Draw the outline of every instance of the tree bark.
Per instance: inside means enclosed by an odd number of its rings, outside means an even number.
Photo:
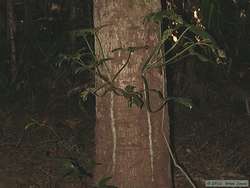
[[[164,137],[169,138],[169,121],[167,107],[156,113],[149,113],[145,106],[141,109],[137,107],[128,108],[128,100],[121,96],[117,96],[114,92],[110,92],[103,97],[97,97],[96,102],[96,162],[102,164],[96,166],[95,173],[95,180],[98,181],[103,177],[112,176],[111,184],[123,188],[172,188],[171,177],[170,160]],[[122,51],[110,52],[114,49],[119,48],[126,48],[132,46],[149,46],[149,48],[136,51],[132,54],[129,65],[121,72],[115,82],[116,87],[124,88],[128,85],[136,86],[138,91],[144,88],[140,73],[143,63],[158,42],[160,33],[160,25],[149,23],[143,23],[143,20],[146,15],[161,8],[160,0],[153,0],[149,1],[143,0],[94,0],[94,23],[95,27],[106,26],[101,29],[98,35],[103,47],[101,47],[96,40],[96,55],[101,58],[102,48],[106,57],[113,57],[107,65],[106,74],[108,68],[111,78],[117,72],[126,61],[129,52]],[[150,84],[150,89],[158,89],[163,91],[165,86],[165,75],[160,69],[151,70],[147,75],[147,78]],[[152,106],[155,108],[162,102],[156,94],[150,94]],[[96,85],[100,85],[101,81],[96,77]]]

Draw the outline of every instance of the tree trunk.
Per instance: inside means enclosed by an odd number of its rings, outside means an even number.
[[[170,160],[164,137],[169,138],[169,121],[167,107],[156,113],[149,113],[145,106],[141,109],[137,107],[128,108],[128,100],[121,96],[117,96],[113,91],[107,94],[103,97],[97,97],[96,102],[96,163],[102,163],[95,168],[95,180],[97,181],[104,177],[112,176],[111,184],[123,188],[168,188],[172,187],[171,176]],[[143,63],[158,42],[160,33],[160,26],[156,24],[150,23],[143,24],[143,18],[148,14],[161,8],[160,0],[94,0],[94,21],[95,27],[105,26],[99,32],[98,36],[102,44],[102,48],[96,43],[96,55],[101,58],[102,49],[106,57],[113,57],[107,65],[108,68],[101,70],[103,71],[108,69],[111,76],[115,74],[121,67],[125,63],[128,56],[128,52],[124,51],[111,52],[113,48],[126,48],[132,46],[149,46],[149,48],[136,51],[131,56],[130,63],[119,75],[115,82],[115,87],[124,88],[128,85],[136,86],[138,91],[144,88],[140,73]],[[164,90],[165,84],[165,75],[160,69],[152,70],[147,74],[147,78],[150,84],[150,89]],[[162,102],[156,94],[150,94],[152,106],[155,108]],[[96,85],[101,83],[97,76]]]
[[[7,19],[8,31],[10,43],[10,58],[11,70],[12,82],[15,81],[17,72],[16,63],[16,45],[15,41],[16,25],[14,14],[14,8],[13,1],[11,0],[6,0]]]

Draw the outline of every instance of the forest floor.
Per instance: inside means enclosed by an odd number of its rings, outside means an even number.
[[[90,117],[90,112],[82,108],[80,109],[78,105],[67,105],[66,101],[61,101],[57,104],[53,104],[49,109],[36,111],[35,112],[29,107],[21,109],[20,108],[8,107],[0,112],[0,175],[0,188],[37,188],[35,187],[48,188],[79,187],[80,185],[83,187],[87,184],[90,178],[86,178],[85,170],[89,173],[92,169],[94,165],[92,158],[94,145],[94,117]],[[83,177],[81,180],[78,176]]]
[[[250,117],[243,112],[241,113],[230,112],[230,110],[226,111],[224,107],[223,112],[217,108],[212,108],[210,105],[210,109],[195,110],[190,112],[186,111],[181,113],[181,118],[177,118],[176,122],[171,125],[175,127],[175,135],[174,135],[176,155],[180,164],[183,166],[192,178],[199,188],[205,187],[205,180],[250,180],[250,146],[249,148],[250,140],[250,129],[249,125]],[[179,170],[175,169],[175,176],[176,188],[180,188],[184,187],[187,188],[191,187],[187,180]]]
[[[38,112],[32,111],[27,107],[20,108],[8,107],[0,110],[0,188],[32,188],[36,187],[47,188],[63,188],[62,184],[69,184],[73,187],[86,186],[92,179],[86,176],[86,171],[90,173],[94,165],[92,158],[94,145],[94,117],[90,116],[94,113],[87,110],[82,110],[77,106],[73,108],[66,105],[62,105],[62,100],[59,106]],[[250,117],[245,112],[244,105],[227,105],[220,103],[206,103],[208,104],[195,107],[191,111],[183,107],[178,107],[171,124],[172,132],[172,138],[174,145],[176,157],[181,165],[195,182],[199,188],[205,187],[204,181],[211,179],[238,179],[249,180],[250,174],[250,128],[249,123]],[[175,184],[175,188],[186,188],[191,187],[187,180],[178,169],[173,167]],[[81,181],[79,176],[83,177]]]

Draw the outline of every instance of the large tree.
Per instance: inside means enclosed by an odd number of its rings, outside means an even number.
[[[151,113],[148,105],[144,103],[142,109],[135,107],[129,108],[127,98],[119,95],[112,89],[103,97],[97,97],[96,102],[96,163],[102,163],[95,168],[95,179],[98,180],[103,177],[112,176],[112,184],[122,188],[167,188],[172,187],[170,161],[168,150],[166,148],[166,141],[169,136],[169,123],[167,106],[155,113]],[[113,81],[113,87],[123,89],[130,85],[134,86],[137,90],[145,90],[145,83],[142,78],[141,74],[142,66],[145,61],[158,44],[160,35],[160,24],[143,22],[146,15],[161,9],[161,0],[94,0],[94,22],[95,28],[101,28],[98,33],[95,46],[98,59],[110,58],[100,70],[103,75]],[[165,80],[165,75],[163,70],[159,69],[152,69],[144,75],[148,81],[150,89],[154,89],[161,90],[164,94]],[[152,108],[156,109],[162,102],[156,92],[150,92],[149,96],[151,99]],[[129,55],[129,63],[119,74],[116,79],[112,79],[121,68],[127,61]],[[121,50],[111,51],[118,48],[132,49],[128,47],[138,47],[134,53],[128,50]],[[103,82],[101,78],[96,76],[96,83],[99,87]],[[144,98],[145,102],[148,95],[144,93]]]

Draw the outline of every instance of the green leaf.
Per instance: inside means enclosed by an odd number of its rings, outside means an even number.
[[[225,59],[227,57],[225,51],[221,49],[218,49],[217,51],[219,58]]]
[[[91,94],[93,90],[93,88],[87,88],[87,89],[81,92],[80,95],[81,98],[83,102],[86,102],[88,98],[89,94]]]
[[[84,68],[82,67],[77,67],[74,72],[76,74],[78,74],[84,71]]]
[[[133,105],[134,103],[137,107],[142,108],[144,104],[144,103],[141,96],[137,95],[133,95],[132,97],[132,101],[131,101]]]
[[[25,125],[24,129],[26,130],[32,127],[36,126],[40,126],[41,124],[36,120],[32,118],[31,121],[30,123],[29,121],[29,123]]]
[[[128,85],[125,87],[125,91],[129,92],[133,92],[136,87],[132,85]]]
[[[174,30],[175,29],[168,29],[164,31],[162,35],[162,42],[164,42],[170,38],[171,37]]]
[[[72,164],[71,160],[67,159],[63,159],[65,160],[62,160],[63,169],[66,171],[71,170],[69,171],[76,170],[75,166]]]
[[[31,123],[26,124],[24,128],[26,130],[27,130],[32,127],[35,126],[37,126],[37,123],[33,122],[29,122]]]
[[[98,185],[94,187],[97,188],[119,188],[117,186],[109,185],[107,185],[108,181],[109,181],[113,178],[111,177],[104,177],[100,180],[99,181],[97,184]]]
[[[176,97],[169,97],[168,100],[173,100],[175,102],[185,106],[186,107],[187,107],[191,110],[193,107],[192,100],[188,98]]]
[[[139,107],[142,108],[144,103],[142,97],[141,93],[135,91],[135,89],[136,87],[131,85],[127,85],[124,90],[125,90],[124,95],[123,93],[124,97],[126,97],[128,100],[128,106],[130,107],[134,106],[132,105],[134,104]]]
[[[208,42],[212,43],[213,47],[216,48],[217,48],[217,44],[215,40],[209,33],[204,30],[200,29],[197,27],[193,25],[186,24],[187,27],[190,27],[190,31],[196,35],[200,36],[202,39],[207,41]]]
[[[103,177],[98,183],[99,186],[102,187],[100,186],[105,186],[107,183],[109,181],[113,178],[111,177]]]

